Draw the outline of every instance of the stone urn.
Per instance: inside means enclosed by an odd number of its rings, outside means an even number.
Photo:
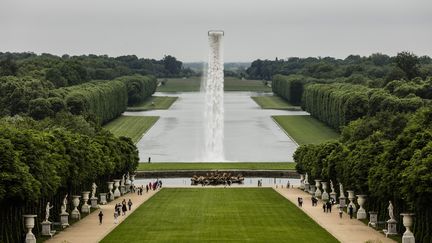
[[[107,182],[108,186],[108,190],[109,190],[107,198],[107,200],[111,200],[110,201],[114,200],[114,195],[112,189],[113,191],[114,186],[114,182]]]
[[[402,243],[415,243],[415,238],[413,233],[412,233],[410,228],[412,227],[413,223],[413,218],[414,214],[410,213],[402,213],[401,216],[403,216],[403,224],[406,229],[402,237]]]
[[[316,186],[315,197],[316,197],[320,198],[322,193],[320,189],[321,183],[320,184],[321,180],[317,179],[316,181],[315,179],[315,188]]]
[[[24,223],[27,230],[26,236],[25,239],[25,243],[36,243],[36,238],[34,234],[32,232],[33,227],[34,229],[35,223],[35,219],[37,216],[38,215],[33,215],[27,214],[29,215],[23,215],[25,223],[24,221]]]
[[[348,198],[350,202],[349,201],[348,207],[351,206],[352,206],[353,210],[353,213],[357,212],[356,211],[356,205],[354,204],[355,194],[354,196],[354,191],[350,190],[347,190],[348,194]]]
[[[304,183],[304,179],[305,179],[303,174],[300,174],[300,187],[298,187],[302,190],[304,190],[305,186]]]
[[[83,200],[83,204],[81,208],[81,212],[84,213],[90,213],[90,206],[87,204],[89,199],[90,191],[83,191],[82,193],[83,197],[82,195]]]
[[[119,188],[120,184],[120,180],[119,179],[115,179],[117,180],[114,180],[114,188],[115,186],[114,194],[114,198],[117,198],[121,196],[121,194]]]
[[[344,194],[343,195],[343,191],[342,193],[339,197],[339,207],[343,207],[342,208],[346,207],[346,198]]]
[[[327,190],[327,182],[321,182],[322,186],[322,190],[323,188],[321,198],[323,201],[328,201],[329,199],[329,195],[326,190]]]
[[[366,200],[366,195],[357,195],[357,203],[359,204],[359,208],[357,212],[357,219],[366,219],[367,217],[367,215],[365,209],[364,210],[363,206]]]
[[[72,201],[74,208],[71,213],[71,218],[74,219],[80,219],[80,213],[77,207],[79,206],[80,202],[80,200],[81,196],[75,195],[73,196],[72,197]]]

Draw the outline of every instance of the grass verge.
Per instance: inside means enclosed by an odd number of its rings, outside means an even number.
[[[339,242],[292,203],[270,188],[231,188],[195,189],[165,188],[143,204],[131,215],[101,241],[105,243],[112,242],[193,242],[274,242],[316,242],[318,238],[320,243]]]
[[[139,111],[154,110],[169,109],[174,102],[178,99],[178,97],[160,96],[152,96],[140,103],[127,108],[127,111]]]
[[[208,162],[210,163],[202,162],[195,162],[197,163],[189,162],[182,163],[182,162],[175,163],[169,162],[165,163],[161,162],[156,163],[140,163],[137,169],[138,171],[142,171],[173,170],[222,170],[226,169],[263,170],[295,170],[295,163],[291,162],[222,162],[218,163]]]
[[[303,144],[316,144],[330,140],[339,138],[339,135],[336,131],[309,115],[303,116],[273,116],[273,118],[289,135],[293,139],[300,145]]]
[[[277,96],[258,96],[256,97],[250,97],[263,109],[277,109],[284,110],[301,111],[302,109],[298,106],[294,106],[285,100]]]
[[[132,139],[134,143],[137,143],[145,133],[145,132],[153,126],[160,117],[154,116],[121,116],[103,126],[110,131],[116,136],[124,136],[128,137]]]

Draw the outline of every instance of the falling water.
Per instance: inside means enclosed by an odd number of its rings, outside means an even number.
[[[204,115],[204,134],[205,138],[204,155],[203,161],[224,161],[224,149],[223,145],[224,131],[224,79],[223,66],[222,43],[223,31],[208,31],[209,41],[209,56],[207,72],[207,80],[204,81],[203,86],[205,94]]]

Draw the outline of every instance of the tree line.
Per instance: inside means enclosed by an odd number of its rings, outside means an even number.
[[[315,179],[331,180],[335,183],[342,183],[346,189],[354,190],[356,194],[368,194],[368,199],[366,205],[368,211],[377,211],[380,221],[388,220],[387,208],[389,199],[393,202],[395,207],[395,215],[408,211],[416,213],[413,230],[416,238],[419,242],[432,242],[432,210],[430,206],[432,199],[431,193],[432,183],[432,106],[426,106],[413,113],[405,113],[390,111],[379,112],[372,116],[368,115],[352,122],[342,129],[340,141],[332,141],[316,145],[302,145],[296,151],[294,156],[297,171],[310,174],[310,184]],[[403,228],[400,222],[398,231],[403,234]]]

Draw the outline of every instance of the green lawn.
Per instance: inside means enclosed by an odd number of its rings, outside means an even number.
[[[261,108],[266,109],[272,109],[291,110],[296,110],[300,111],[301,109],[300,107],[296,106],[294,106],[287,101],[277,96],[259,96],[255,97],[251,97]]]
[[[137,143],[149,128],[153,126],[159,118],[155,116],[121,116],[116,119],[103,126],[107,129],[111,131],[114,135],[119,136],[123,136],[130,137],[134,143]]]
[[[275,120],[289,135],[293,139],[299,144],[315,144],[323,142],[329,140],[334,139],[338,139],[339,135],[336,131],[309,115],[302,116],[272,116]]]
[[[221,188],[197,188],[191,189],[165,188],[143,204],[131,215],[100,242],[188,242],[273,242],[316,242],[325,243],[338,241],[293,204],[272,189],[268,188],[231,188],[227,189]]]
[[[137,170],[145,171],[166,170],[211,170],[216,169],[220,170],[229,169],[234,169],[257,170],[295,170],[295,163],[291,162],[267,162],[263,163],[259,162],[229,162],[211,163],[199,162],[194,163],[190,162],[184,163],[171,163],[173,162],[165,163],[160,162],[156,163],[146,163],[144,162],[139,164]]]
[[[169,109],[174,102],[178,99],[178,97],[160,96],[151,96],[144,101],[140,103],[127,108],[127,111],[141,111],[152,110]]]
[[[191,78],[184,79],[180,78],[176,78],[162,79],[167,81],[165,85],[160,85],[157,89],[157,91],[162,92],[179,92],[200,91],[201,77],[189,77]],[[271,88],[264,85],[263,81],[259,80],[242,80],[237,78],[231,77],[225,77],[224,88],[225,91],[263,91],[270,92]]]

